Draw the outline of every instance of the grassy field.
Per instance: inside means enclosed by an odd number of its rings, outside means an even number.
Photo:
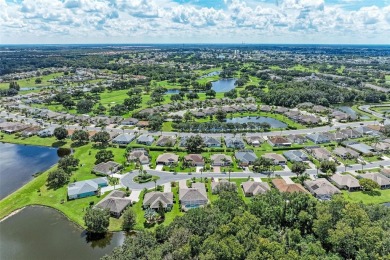
[[[343,191],[343,195],[346,200],[354,202],[362,202],[365,204],[380,204],[388,202],[390,202],[390,191],[389,189],[387,190],[381,190],[375,195],[370,195],[362,191],[354,192]]]
[[[38,77],[35,77],[27,79],[17,80],[17,82],[21,88],[26,87],[30,87],[39,88],[45,86],[53,85],[54,84],[48,81],[48,80],[56,78],[63,75],[63,73],[51,73],[51,74]],[[5,89],[9,87],[9,83],[0,83],[0,89]],[[35,81],[37,78],[41,78],[42,79],[42,83],[40,84],[36,84]]]

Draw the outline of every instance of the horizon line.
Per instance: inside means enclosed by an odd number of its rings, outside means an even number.
[[[367,46],[371,45],[376,46],[390,46],[390,44],[384,43],[247,43],[243,42],[239,43],[166,43],[160,42],[162,43],[0,43],[0,46],[6,46],[29,45],[29,46],[36,45],[344,45],[363,46],[361,45]]]

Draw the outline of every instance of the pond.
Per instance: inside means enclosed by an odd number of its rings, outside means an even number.
[[[236,81],[236,79],[232,79],[234,78],[230,79],[222,79],[217,81],[213,81],[212,84],[212,89],[217,92],[227,92],[235,88],[236,86],[234,85]]]
[[[55,148],[36,146],[20,145],[4,143],[0,143],[1,164],[0,171],[0,200],[19,188],[34,178],[33,174],[47,170],[49,168],[57,162],[59,158],[57,154],[57,149]]]
[[[251,117],[234,117],[230,119],[226,119],[226,122],[237,123],[246,123],[250,122],[259,123],[267,123],[271,125],[271,128],[286,128],[287,126],[287,124],[280,121],[276,119],[268,117],[257,117],[253,116]]]
[[[346,106],[342,106],[337,108],[339,109],[339,110],[349,115],[350,115],[353,120],[357,119],[357,116],[360,115],[360,118],[363,119],[369,119],[369,117],[358,113],[350,107]]]
[[[169,89],[164,93],[167,94],[176,94],[180,93],[180,90],[178,89]]]
[[[113,249],[123,243],[125,236],[122,232],[110,233],[103,239],[96,241],[88,241],[86,233],[67,219],[65,216],[53,209],[45,207],[27,207],[16,214],[0,222],[0,259],[27,259],[31,260],[50,259],[98,259],[103,256],[111,253]]]
[[[222,72],[220,71],[213,71],[215,72],[211,72],[200,77],[198,78],[203,78],[215,76],[220,74]]]

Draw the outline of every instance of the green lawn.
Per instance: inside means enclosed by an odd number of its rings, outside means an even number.
[[[388,190],[382,190],[378,191],[378,195],[376,195],[372,196],[362,191],[354,192],[343,191],[343,196],[348,200],[354,202],[362,202],[365,204],[380,204],[388,202],[390,202],[390,189],[386,189]]]

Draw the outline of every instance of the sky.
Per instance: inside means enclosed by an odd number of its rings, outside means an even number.
[[[332,44],[390,44],[390,0],[105,0],[0,0],[0,44],[68,44],[119,43],[259,43],[297,44],[301,43]]]

